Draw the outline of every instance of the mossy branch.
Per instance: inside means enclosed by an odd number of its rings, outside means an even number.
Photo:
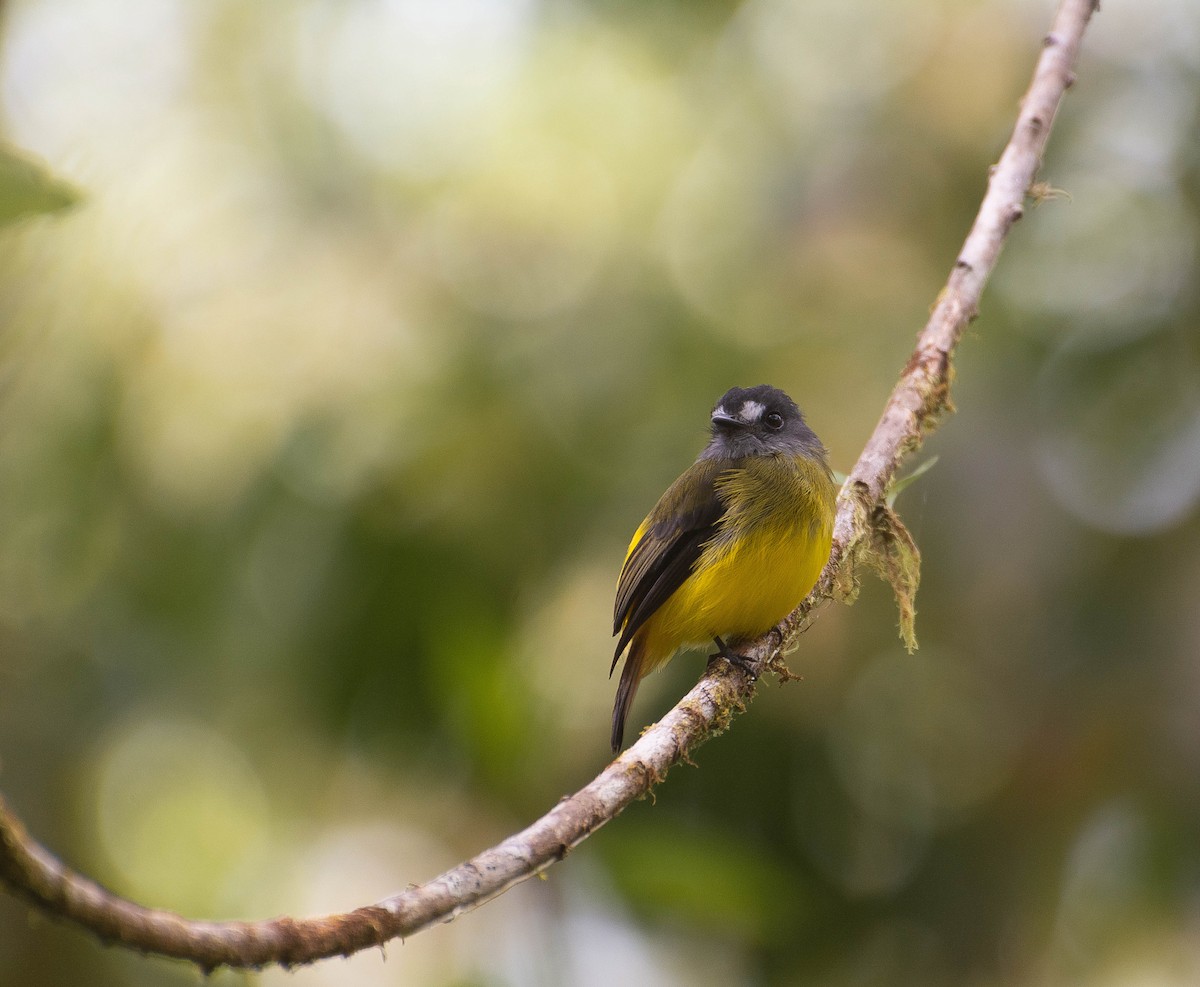
[[[757,680],[748,673],[717,660],[684,699],[583,789],[562,801],[526,829],[426,883],[348,913],[308,919],[279,918],[258,922],[198,922],[130,902],[66,867],[28,835],[19,821],[0,800],[0,879],[13,892],[47,912],[78,924],[105,940],[145,952],[189,960],[207,971],[225,964],[233,967],[292,966],[380,945],[453,918],[549,867],[665,777],[667,771],[705,740],[724,729],[753,696]],[[875,429],[842,489],[831,558],[810,598],[776,628],[745,650],[760,668],[775,667],[817,606],[831,598],[853,599],[864,565],[891,582],[899,603],[903,637],[913,647],[913,603],[919,572],[919,552],[887,500],[899,466],[951,408],[952,356],[964,330],[977,313],[982,291],[1013,223],[1023,214],[1057,108],[1073,79],[1073,67],[1095,0],[1063,0],[1045,44],[1010,140],[992,173],[976,221]]]

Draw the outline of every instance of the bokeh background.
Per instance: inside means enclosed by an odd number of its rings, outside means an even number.
[[[0,788],[34,833],[70,863],[132,898],[202,918],[321,913],[366,903],[427,878],[523,826],[607,763],[611,592],[629,532],[703,442],[708,408],[727,386],[768,381],[791,391],[845,472],[868,436],[969,225],[1051,19],[1051,0],[767,0],[639,3],[634,0],[12,0],[0,7],[0,111],[4,138],[83,193],[73,208],[11,220],[0,232]],[[924,553],[916,655],[903,652],[887,588],[868,583],[855,607],[830,606],[790,660],[802,683],[764,686],[747,717],[547,876],[411,942],[294,972],[218,973],[212,985],[1058,985],[1165,987],[1200,983],[1200,40],[1200,7],[1190,0],[1106,3],[1094,22],[1041,178],[1062,190],[1019,223],[959,359],[954,414],[921,454],[940,459],[898,502]],[[115,950],[0,895],[0,985],[196,984],[192,968]],[[670,706],[703,668],[693,655],[646,682],[631,719],[634,732]]]

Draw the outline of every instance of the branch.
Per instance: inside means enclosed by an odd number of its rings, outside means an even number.
[[[0,880],[36,906],[78,924],[107,940],[143,951],[191,961],[207,971],[222,965],[253,968],[272,963],[290,966],[383,944],[460,915],[547,868],[664,778],[667,771],[709,737],[723,730],[755,693],[756,677],[718,660],[675,707],[590,783],[524,830],[428,882],[376,903],[344,914],[308,919],[279,918],[258,922],[201,922],[131,903],[69,869],[28,836],[20,822],[0,799]],[[919,554],[887,502],[886,493],[903,458],[919,447],[951,405],[952,356],[962,334],[977,313],[982,291],[1038,170],[1056,110],[1073,79],[1073,66],[1096,0],[1063,0],[1043,49],[1012,136],[992,174],[980,210],[950,276],[875,429],[841,492],[831,558],[810,598],[776,628],[747,648],[748,657],[761,668],[782,669],[778,655],[792,644],[816,606],[831,598],[853,598],[861,563],[874,567],[893,583],[911,640],[911,611]]]

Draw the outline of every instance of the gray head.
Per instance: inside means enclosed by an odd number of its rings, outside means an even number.
[[[799,408],[783,391],[768,385],[759,385],[751,388],[731,388],[717,403],[712,412],[712,438],[701,455],[701,459],[730,458],[783,454],[803,455],[823,461],[827,451],[806,423]]]

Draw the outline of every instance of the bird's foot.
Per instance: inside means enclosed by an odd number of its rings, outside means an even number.
[[[731,664],[741,669],[749,675],[752,681],[757,681],[758,675],[756,664],[748,656],[732,651],[720,637],[714,637],[714,642],[718,648],[717,652],[709,656],[710,659],[723,658]]]

